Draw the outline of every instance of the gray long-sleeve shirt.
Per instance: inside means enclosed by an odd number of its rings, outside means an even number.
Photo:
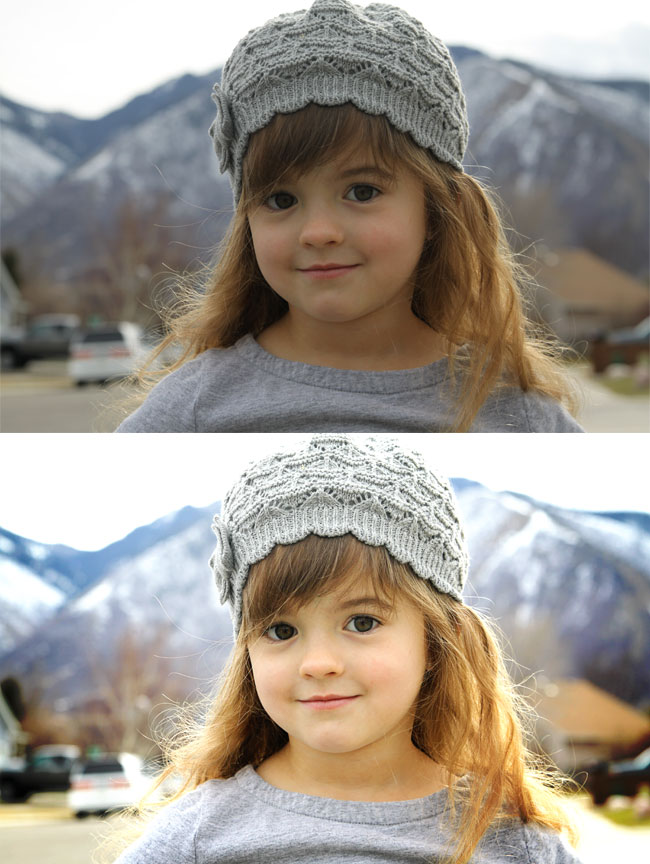
[[[267,861],[278,864],[423,864],[444,856],[450,838],[446,821],[447,791],[443,790],[425,798],[398,802],[362,802],[327,799],[280,790],[267,783],[248,765],[230,779],[208,781],[165,808],[155,819],[141,838],[121,855],[116,864],[257,864]],[[537,826],[511,821],[485,833],[472,859],[475,864],[580,864],[578,856],[559,835]]]
[[[207,350],[166,377],[154,388],[140,407],[118,427],[118,432],[303,432],[347,431],[352,432],[449,432],[451,418],[447,359],[423,367],[393,371],[365,371],[327,368],[282,359],[269,354],[248,334],[230,348]],[[582,432],[581,428],[565,409],[552,399],[515,388],[509,388],[493,394],[483,406],[472,428],[471,432]]]

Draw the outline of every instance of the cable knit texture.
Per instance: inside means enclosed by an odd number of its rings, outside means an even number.
[[[309,104],[338,105],[350,102],[367,114],[385,116],[398,130],[409,133],[416,143],[461,170],[469,132],[465,100],[457,70],[445,45],[402,9],[377,2],[363,8],[342,0],[316,0],[310,9],[282,15],[253,30],[240,41],[223,68],[221,85],[214,86],[213,96],[218,114],[210,129],[222,173],[230,172],[235,202],[240,198],[242,162],[250,135],[267,125],[277,113],[293,113]]]
[[[222,603],[229,602],[236,635],[241,625],[241,597],[250,566],[266,557],[277,544],[292,544],[312,534],[331,538],[349,533],[370,546],[384,546],[397,561],[409,564],[417,575],[432,582],[438,590],[462,600],[462,589],[468,572],[468,554],[454,495],[448,481],[427,467],[421,455],[404,449],[392,438],[354,440],[344,435],[317,435],[301,448],[279,452],[251,465],[224,497],[221,516],[216,515],[213,524],[218,543],[210,561]]]

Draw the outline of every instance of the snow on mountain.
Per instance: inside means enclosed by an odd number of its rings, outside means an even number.
[[[59,545],[49,545],[26,539],[0,528],[0,655],[13,649],[23,638],[37,627],[43,628],[46,622],[61,605],[74,609],[75,597],[93,597],[93,590],[105,595],[105,583],[101,581],[106,575],[126,563],[127,571],[140,553],[154,548],[160,540],[173,545],[176,535],[187,527],[206,520],[219,505],[212,505],[206,508],[188,507],[164,517],[149,525],[138,528],[125,537],[101,550],[86,552]],[[17,590],[17,572],[25,575],[25,591]]]
[[[471,133],[467,163],[471,171],[498,188],[518,231],[533,239],[544,239],[548,246],[583,247],[630,273],[641,274],[647,269],[648,197],[649,108],[647,96],[599,83],[573,80],[521,64],[475,55],[459,61],[459,70],[467,95]],[[636,239],[636,251],[628,243],[631,235]]]
[[[131,546],[132,555],[118,555],[116,549],[101,579],[67,602],[56,614],[40,622],[37,638],[26,638],[2,657],[0,675],[12,674],[28,682],[37,668],[46,698],[72,700],[80,693],[92,693],[97,681],[115,667],[121,646],[133,642],[141,644],[144,654],[153,662],[153,653],[164,656],[171,672],[183,675],[195,675],[203,662],[211,664],[212,673],[220,666],[231,643],[232,631],[229,614],[220,605],[207,563],[215,544],[208,514],[202,509],[186,508],[139,530],[149,543],[136,542],[139,535],[135,531],[122,542]],[[0,623],[5,623],[0,608]]]
[[[650,701],[650,537],[639,525],[623,523],[604,515],[568,511],[508,493],[495,494],[477,485],[465,489],[458,498],[468,526],[468,540],[472,562],[468,596],[472,603],[488,611],[498,621],[518,662],[532,671],[544,667],[547,675],[558,677],[581,676],[631,702]]]
[[[227,180],[220,176],[212,144],[207,132],[208,118],[213,109],[208,88],[202,88],[193,94],[123,129],[101,149],[69,171],[52,189],[46,192],[6,227],[7,237],[32,242],[29,238],[38,236],[38,255],[59,268],[59,277],[63,278],[109,264],[108,258],[114,254],[113,234],[121,207],[129,200],[147,222],[172,226],[177,239],[188,235],[190,241],[213,247],[221,236],[232,205],[232,197]],[[67,226],[67,231],[53,230],[52,209],[56,208],[58,224]]]
[[[2,565],[0,572],[0,619],[3,623],[0,633],[0,655],[11,649],[14,645],[30,635],[41,621],[51,616],[54,611],[64,603],[65,593],[49,585],[33,573],[27,566],[15,561],[7,560]]]
[[[53,185],[58,178],[62,176],[67,167],[64,160],[45,150],[25,135],[11,128],[4,128],[1,139],[3,167],[2,174],[2,192],[1,205],[4,220],[9,220],[19,213],[45,189]]]

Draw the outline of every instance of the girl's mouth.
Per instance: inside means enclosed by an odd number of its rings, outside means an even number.
[[[344,706],[354,701],[358,696],[334,696],[317,697],[307,700],[298,700],[304,705],[315,710],[330,710]]]
[[[301,269],[299,271],[312,278],[321,279],[329,279],[338,277],[350,273],[360,265],[341,265],[335,264],[333,265],[315,265],[310,268]]]

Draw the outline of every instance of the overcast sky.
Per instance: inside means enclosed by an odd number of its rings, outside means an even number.
[[[273,451],[291,439],[304,440],[307,435],[102,435],[3,435],[2,494],[0,498],[0,527],[44,543],[63,543],[82,549],[101,548],[135,529],[186,505],[203,506],[220,499],[248,462]],[[562,506],[591,510],[650,510],[650,474],[646,435],[409,435],[402,438],[448,476],[461,476],[481,482],[494,490],[509,489]]]
[[[224,63],[235,44],[249,29],[282,12],[305,8],[310,3],[294,0],[248,0],[244,2],[185,0],[177,5],[153,0],[56,0],[7,0],[1,12],[4,36],[0,62],[0,92],[16,101],[46,110],[62,110],[84,117],[101,116],[137,95],[186,72],[205,73]],[[479,48],[496,56],[511,56],[583,75],[650,77],[650,3],[635,0],[595,3],[548,0],[522,4],[521,0],[466,0],[462,4],[434,3],[429,0],[392,0],[418,18],[445,42]]]

